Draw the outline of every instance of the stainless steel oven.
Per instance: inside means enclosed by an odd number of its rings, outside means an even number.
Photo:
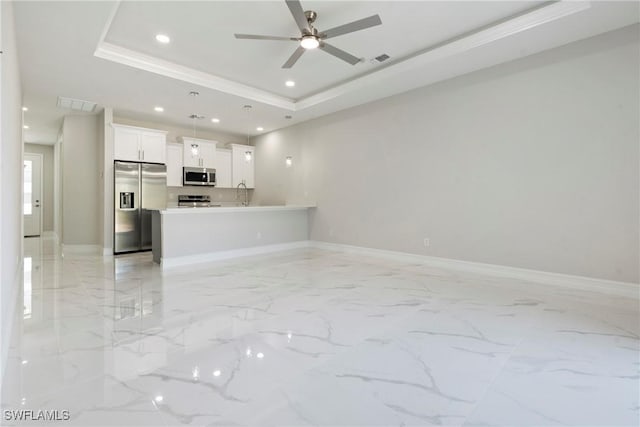
[[[205,168],[183,167],[183,185],[202,186],[216,186],[216,170],[211,168]]]

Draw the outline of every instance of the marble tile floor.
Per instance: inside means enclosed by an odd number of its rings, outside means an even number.
[[[25,278],[13,334],[1,399],[2,410],[69,410],[70,420],[53,425],[113,425],[390,426],[415,425],[488,426],[533,426],[564,425],[637,426],[639,422],[640,316],[638,300],[525,282],[435,269],[424,265],[316,249],[305,249],[181,269],[163,274],[147,254],[106,258],[80,255],[62,257],[51,239],[25,239]],[[48,425],[42,421],[13,422],[3,416],[2,425]]]

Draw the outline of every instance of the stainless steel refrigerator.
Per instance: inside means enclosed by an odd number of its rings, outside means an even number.
[[[166,165],[157,164],[115,161],[114,166],[115,209],[114,216],[114,254],[151,250],[151,230],[152,210],[164,209],[166,205]]]

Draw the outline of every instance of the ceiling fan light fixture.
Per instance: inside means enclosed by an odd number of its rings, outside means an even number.
[[[300,45],[302,47],[305,49],[313,49],[317,48],[320,44],[319,40],[316,36],[310,35],[306,35],[301,38]]]

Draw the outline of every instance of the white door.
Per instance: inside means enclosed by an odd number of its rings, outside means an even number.
[[[183,161],[183,149],[182,144],[175,144],[171,143],[167,145],[166,167],[167,175],[167,186],[174,187],[182,187],[182,175],[183,171],[182,167]]]
[[[202,167],[201,163],[200,151],[200,147],[201,143],[191,140],[185,138],[183,146],[183,167]]]
[[[221,188],[232,188],[231,171],[231,151],[224,149],[219,149],[216,153],[216,163],[215,167],[216,171],[216,187]]]
[[[24,236],[38,236],[41,234],[42,188],[42,155],[25,153],[24,158],[24,204],[23,208],[24,222]]]
[[[141,161],[141,151],[139,146],[140,132],[134,130],[122,128],[115,128],[114,133],[114,160],[135,161]]]
[[[164,134],[142,133],[140,141],[141,159],[144,162],[166,164],[166,137]]]
[[[215,168],[216,162],[216,142],[207,142],[201,144],[201,155],[202,160],[201,165],[205,168]]]

